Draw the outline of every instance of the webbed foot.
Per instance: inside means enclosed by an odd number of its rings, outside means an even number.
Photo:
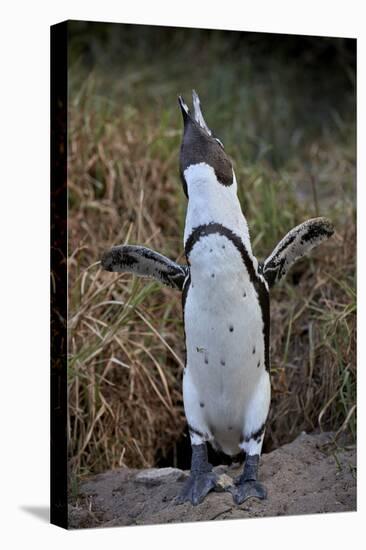
[[[255,497],[262,500],[266,499],[267,495],[267,491],[265,487],[259,482],[254,480],[245,481],[241,480],[242,481],[237,482],[236,486],[230,489],[234,502],[239,505],[243,503],[246,500],[251,497]]]
[[[185,502],[191,502],[192,505],[197,505],[202,502],[208,493],[216,487],[218,478],[217,474],[211,471],[206,472],[191,474],[185,483],[180,493],[175,500],[175,504],[182,504]]]
[[[175,504],[182,504],[185,502],[191,502],[192,505],[196,505],[202,502],[207,494],[217,486],[218,479],[218,475],[212,471],[212,466],[208,461],[206,443],[202,443],[200,444],[192,444],[192,449],[191,472],[180,493],[175,500]]]
[[[243,472],[239,477],[235,479],[235,486],[229,489],[236,504],[241,504],[251,497],[254,497],[262,500],[267,498],[267,490],[261,483],[257,481],[257,474],[259,459],[259,454],[250,455],[248,454],[246,458]]]

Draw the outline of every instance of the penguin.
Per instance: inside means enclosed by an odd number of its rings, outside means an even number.
[[[183,241],[187,264],[179,264],[148,248],[130,245],[113,247],[103,254],[101,265],[107,271],[130,272],[138,276],[149,277],[182,292],[182,302],[186,355],[183,377],[183,399],[192,450],[190,474],[176,500],[177,505],[189,501],[193,506],[201,503],[209,492],[217,487],[218,477],[208,460],[207,444],[229,456],[235,456],[241,452],[246,455],[241,475],[229,489],[236,504],[240,504],[252,496],[262,500],[267,497],[266,487],[258,480],[258,470],[271,397],[270,369],[270,289],[283,278],[297,260],[331,236],[335,230],[328,219],[321,217],[308,220],[294,228],[283,238],[264,261],[259,262],[253,254],[247,221],[242,211],[237,194],[237,183],[232,163],[222,143],[208,127],[203,116],[198,93],[192,91],[193,113],[180,95],[178,100],[183,119],[184,130],[180,151],[180,174],[184,192],[188,200]]]

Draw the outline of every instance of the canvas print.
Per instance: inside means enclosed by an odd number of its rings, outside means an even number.
[[[69,21],[51,28],[52,299],[51,434],[51,522],[70,528],[140,525],[316,513],[356,511],[356,40],[352,39]]]

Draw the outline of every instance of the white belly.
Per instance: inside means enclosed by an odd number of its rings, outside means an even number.
[[[194,424],[195,420],[202,425],[196,427],[210,433],[224,450],[236,448],[242,432],[248,405],[260,382],[265,370],[264,363],[265,357],[262,314],[257,295],[239,252],[232,242],[223,235],[213,234],[201,238],[195,245],[190,253],[191,275],[191,282],[185,305],[185,325],[187,356],[187,370],[184,380],[184,401],[188,422]]]

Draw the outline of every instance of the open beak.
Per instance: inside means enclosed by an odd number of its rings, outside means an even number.
[[[195,120],[203,130],[205,130],[207,134],[211,136],[212,134],[211,130],[210,130],[205,121],[201,110],[200,101],[199,97],[195,90],[192,90],[193,107],[194,111],[194,118]]]
[[[204,130],[207,135],[211,136],[212,134],[211,130],[210,130],[205,121],[201,110],[200,101],[199,97],[195,90],[192,90],[193,110],[193,117],[189,109],[182,96],[178,96],[178,101],[182,112],[184,123],[185,125],[188,120],[196,122],[199,127]]]

